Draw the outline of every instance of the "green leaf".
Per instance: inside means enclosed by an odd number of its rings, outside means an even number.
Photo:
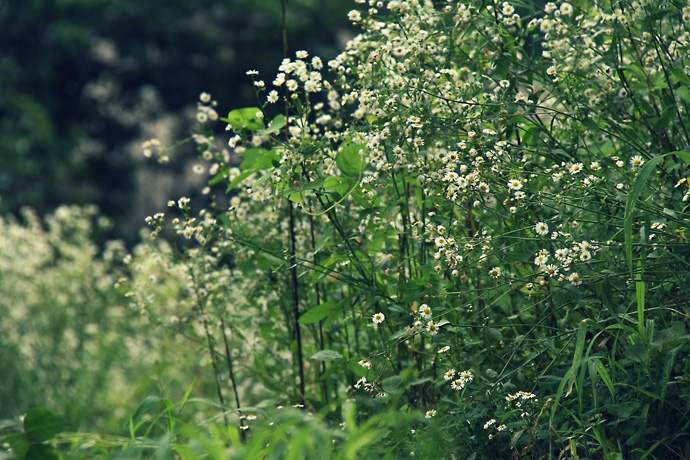
[[[286,125],[285,115],[279,114],[274,118],[266,129],[259,129],[256,133],[261,135],[270,134],[278,131]]]
[[[335,176],[330,176],[325,179],[324,184],[324,190],[329,191],[334,191],[341,195],[345,194],[348,189],[348,185],[345,179],[341,177]]]
[[[25,456],[31,444],[29,440],[23,435],[19,434],[11,434],[1,439],[3,443],[8,443],[12,449],[13,452],[17,459],[21,459],[25,458]]]
[[[671,70],[671,82],[676,83],[680,82],[687,85],[690,85],[690,77],[681,69],[677,68]]]
[[[423,384],[427,382],[432,381],[432,378],[430,377],[423,377],[410,381],[409,384],[411,386],[415,386]]]
[[[610,393],[613,399],[615,397],[615,392],[613,383],[611,378],[606,368],[601,360],[597,360],[597,373],[599,374]]]
[[[503,339],[502,333],[497,329],[495,328],[490,328],[490,327],[485,329],[486,332],[489,337],[497,341],[502,341]]]
[[[353,357],[348,360],[347,365],[350,371],[352,371],[355,375],[359,376],[363,376],[369,373],[371,369],[365,368],[365,367],[358,363],[363,360],[357,357]]]
[[[323,328],[326,329],[330,328],[333,323],[339,319],[340,319],[343,308],[344,309],[349,298],[347,298],[338,303],[338,308],[334,309],[327,318],[323,321]]]
[[[305,196],[304,192],[295,192],[288,195],[288,199],[293,202],[297,204],[301,204],[304,200]]]
[[[241,153],[241,155],[245,160],[239,168],[244,171],[249,169],[260,170],[267,169],[274,166],[274,161],[278,161],[277,149],[268,150],[260,148],[251,148],[253,149],[248,149]]]
[[[221,168],[221,170],[216,175],[209,180],[209,185],[214,185],[222,181],[227,179],[230,167],[229,169],[228,165]]]
[[[333,350],[326,349],[318,351],[312,355],[309,359],[313,359],[323,361],[334,361],[338,360],[342,358],[342,354]]]
[[[314,252],[315,254],[319,252],[323,248],[325,244],[333,239],[332,236],[334,232],[334,227],[330,226],[326,228],[323,234],[319,236],[319,237],[316,241]]]
[[[626,257],[630,275],[633,276],[632,249],[632,230],[633,212],[647,179],[655,167],[666,157],[670,155],[675,155],[683,159],[686,163],[690,164],[690,153],[682,151],[675,151],[662,155],[656,156],[643,165],[634,182],[627,199],[625,208],[624,219],[624,227],[625,249]]]
[[[601,130],[601,126],[589,118],[585,118],[579,121],[585,127],[594,132],[597,132]]]
[[[226,190],[226,193],[230,192],[232,189],[245,179],[256,172],[258,171],[254,169],[250,169],[250,170],[245,171],[240,174],[231,181]]]
[[[652,130],[658,131],[666,128],[676,116],[678,108],[674,104],[672,106],[666,109],[659,119],[655,123]]]
[[[179,415],[182,411],[183,410],[190,395],[193,387],[195,383],[195,379],[193,379],[191,384],[188,387],[186,391],[180,404],[180,407],[177,414],[179,417]]]
[[[164,399],[158,396],[151,395],[144,399],[135,412],[132,418],[135,422],[137,421],[146,413],[153,407],[154,407]]]
[[[662,372],[660,380],[659,378],[660,388],[660,396],[662,400],[664,400],[668,384],[670,383],[671,378],[671,373],[677,358],[685,346],[680,345],[666,353]]]
[[[551,409],[550,424],[552,424],[554,416],[564,392],[566,384],[571,385],[565,395],[567,397],[570,393],[580,366],[584,349],[586,332],[587,330],[587,320],[582,320],[578,326],[577,336],[575,349],[573,357],[573,362],[571,368],[569,369],[561,380],[556,392],[554,404]]]
[[[257,117],[257,113],[261,113],[261,109],[254,107],[248,107],[250,108],[235,109],[229,113],[227,118],[221,118],[221,120],[226,122],[231,125],[232,129],[237,130],[242,129],[246,129],[253,131],[263,128],[263,118]]]
[[[319,376],[319,380],[324,380],[331,376],[334,372],[343,367],[343,366],[346,362],[346,358],[342,357],[334,362],[333,364],[328,367],[324,373]]]
[[[322,319],[327,317],[336,307],[332,301],[327,301],[309,310],[300,316],[298,322],[302,324],[311,324],[319,321]]]
[[[645,300],[645,281],[638,281],[641,277],[641,273],[639,272],[635,282],[636,292],[636,298],[638,318],[638,331],[642,339],[645,343],[649,342],[645,329],[644,322]]]
[[[64,430],[66,426],[66,422],[46,408],[38,407],[28,411],[24,419],[24,430],[31,439],[36,442],[42,442],[50,439]]]
[[[47,445],[41,444],[32,444],[26,453],[25,460],[59,460],[59,456],[53,447]]]
[[[399,391],[402,385],[403,381],[402,376],[393,376],[387,378],[382,381],[382,389],[387,393],[395,393]]]
[[[359,175],[365,164],[363,156],[365,147],[365,144],[343,143],[342,147],[342,151],[339,152],[336,158],[336,164],[343,174],[351,176]]]
[[[396,341],[401,339],[402,338],[407,338],[412,334],[408,333],[408,328],[403,329],[399,330],[390,336],[388,340],[391,341]]]

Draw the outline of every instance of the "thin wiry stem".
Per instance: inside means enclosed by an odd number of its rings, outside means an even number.
[[[289,254],[291,277],[292,299],[293,314],[295,323],[295,338],[297,345],[297,355],[299,379],[299,387],[301,403],[303,407],[306,405],[305,392],[303,355],[300,325],[298,321],[300,315],[299,308],[299,290],[296,257],[295,259],[296,249],[295,222],[294,213],[294,206],[292,201],[288,199],[289,227]],[[282,31],[284,58],[288,58],[287,28],[286,30],[286,0],[281,0],[282,12]],[[288,128],[289,120],[289,112],[288,99],[286,96],[285,103],[285,116],[286,124],[285,128],[286,144],[288,143],[289,137],[289,132]]]
[[[312,256],[314,264],[316,265],[316,245],[313,216],[309,215],[310,232],[312,249]],[[318,322],[319,334],[319,342],[320,350],[324,349],[323,320]],[[325,378],[322,383],[323,389],[324,403],[328,406],[328,386],[327,381]],[[316,306],[321,304],[320,286],[317,281],[314,286],[315,288]],[[321,363],[322,376],[326,371],[326,364],[324,360]]]
[[[236,405],[240,418],[242,414],[238,391],[235,377],[234,372],[233,365],[228,342],[227,335],[225,331],[226,328],[223,316],[223,315],[220,316],[221,330],[223,336],[225,349],[225,354],[227,362],[229,373],[230,379],[233,387],[235,398]],[[242,442],[246,442],[246,435],[244,430],[240,430]]]

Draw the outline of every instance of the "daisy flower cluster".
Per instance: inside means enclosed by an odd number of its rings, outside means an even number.
[[[507,395],[504,399],[505,402],[502,408],[505,412],[505,416],[501,417],[502,422],[498,422],[496,418],[491,418],[485,421],[483,425],[483,429],[488,431],[488,437],[491,439],[498,435],[505,433],[513,433],[525,427],[530,427],[534,408],[537,406],[538,401],[534,393],[521,390],[515,393]]]
[[[439,333],[440,329],[447,321],[439,322],[435,322],[432,318],[433,316],[431,307],[425,303],[419,306],[416,313],[416,318],[408,331],[410,335],[420,332],[424,332],[429,336],[433,338]],[[444,346],[439,353],[447,351]]]
[[[474,378],[474,374],[469,370],[465,370],[461,372],[456,373],[455,369],[451,368],[446,371],[443,376],[446,381],[450,381],[450,386],[453,390],[460,391],[464,389],[466,385],[470,383]]]

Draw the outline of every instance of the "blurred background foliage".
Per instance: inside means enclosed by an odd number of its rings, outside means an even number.
[[[222,116],[230,108],[256,105],[254,91],[245,71],[256,68],[267,81],[272,81],[283,54],[281,30],[281,0],[194,0],[0,0],[0,197],[0,215],[17,214],[23,205],[36,209],[40,217],[51,212],[60,204],[95,204],[116,223],[108,237],[122,238],[133,245],[144,217],[164,208],[166,200],[190,193],[190,165],[184,161],[185,149],[176,152],[176,160],[164,168],[144,161],[139,144],[148,138],[159,137],[167,146],[190,135],[195,105],[201,91],[210,92],[219,103],[218,111]],[[346,17],[352,0],[287,0],[287,25],[290,53],[303,48],[327,60],[335,56],[354,32]]]

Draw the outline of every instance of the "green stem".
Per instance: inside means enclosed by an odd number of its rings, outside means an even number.
[[[225,349],[225,355],[227,362],[229,373],[230,379],[232,384],[235,397],[236,406],[240,417],[242,416],[242,414],[238,391],[236,381],[234,374],[233,366],[227,335],[225,332],[226,325],[222,314],[220,317],[221,326],[221,330],[223,337]],[[246,435],[244,430],[240,430],[242,442],[246,442]]]

